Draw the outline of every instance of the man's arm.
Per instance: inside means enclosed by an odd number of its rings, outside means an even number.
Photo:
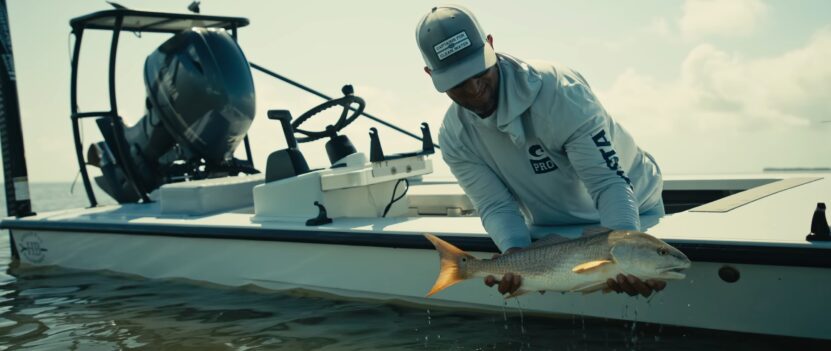
[[[443,142],[442,156],[466,194],[470,198],[478,212],[485,229],[499,249],[503,252],[512,248],[523,248],[530,245],[530,232],[520,211],[517,202],[497,175],[474,154],[462,147],[456,147],[460,150],[444,146],[451,144]]]
[[[640,230],[639,213],[639,203],[636,199],[628,173],[621,163],[621,156],[616,144],[612,120],[580,74],[573,72],[580,79],[564,80],[565,84],[560,87],[556,101],[550,113],[554,119],[547,119],[547,129],[555,132],[563,141],[561,145],[579,177],[586,187],[600,215],[601,225],[608,228]]]
[[[635,196],[631,182],[625,169],[620,164],[620,156],[614,147],[614,143],[608,129],[608,125],[603,117],[592,117],[589,121],[577,129],[567,141],[565,147],[566,153],[576,172],[585,185],[599,212],[601,225],[608,228],[623,230],[640,230],[638,202]]]
[[[439,136],[442,147],[442,157],[477,210],[482,221],[484,228],[502,253],[506,254],[517,251],[530,245],[530,232],[519,210],[516,200],[498,176],[476,155],[455,139],[448,137],[444,128]],[[518,274],[507,273],[499,280],[493,276],[485,277],[485,284],[490,287],[498,283],[498,291],[503,294],[516,292],[521,285],[522,279]]]
[[[568,158],[590,194],[599,212],[602,225],[606,228],[640,230],[639,208],[630,179],[620,163],[620,156],[615,148],[611,119],[588,87],[578,83],[565,88],[562,95],[568,106],[566,110],[573,114],[567,117],[576,119],[576,126],[566,140],[564,147]],[[624,292],[631,296],[640,294],[647,298],[652,292],[663,290],[666,285],[665,281],[655,280],[642,281],[633,275],[619,275],[614,279],[608,279],[605,292],[614,291],[618,293]]]
[[[630,180],[625,171],[619,164],[619,159],[613,145],[611,138],[605,128],[605,123],[589,122],[577,129],[566,145],[566,150],[568,157],[579,176],[583,181],[592,197],[600,214],[601,224],[606,228],[640,230],[638,203],[633,191]],[[654,291],[660,291],[666,286],[665,282],[658,280],[650,280],[642,281],[631,274],[625,276],[620,274],[614,279],[608,279],[607,286],[604,292],[614,291],[618,293],[624,292],[631,296],[640,295],[647,297]]]

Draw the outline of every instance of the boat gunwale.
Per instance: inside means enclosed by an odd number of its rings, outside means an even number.
[[[380,247],[404,249],[421,249],[434,250],[433,245],[420,234],[349,231],[328,228],[321,231],[254,227],[174,225],[166,224],[86,222],[70,221],[38,221],[8,218],[0,221],[0,229],[103,234],[140,235],[189,238],[198,239],[230,239],[336,245]],[[669,244],[679,249],[693,261],[722,263],[824,268],[831,268],[831,247],[815,245],[805,246],[782,244],[773,245],[762,243],[705,243],[691,240],[663,239]],[[444,239],[465,251],[492,253],[498,252],[497,248],[488,236],[443,235],[437,233]]]

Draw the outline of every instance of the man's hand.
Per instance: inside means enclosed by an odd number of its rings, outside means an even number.
[[[665,281],[648,279],[645,282],[632,275],[624,276],[623,274],[619,274],[616,279],[608,279],[607,282],[608,287],[603,289],[604,294],[605,293],[612,291],[619,293],[624,292],[631,296],[635,296],[639,294],[645,297],[649,297],[653,291],[656,292],[663,290],[666,285]]]
[[[498,284],[498,291],[503,295],[508,293],[513,294],[518,290],[522,282],[522,278],[519,274],[511,273],[506,273],[501,280],[498,280],[492,275],[487,276],[484,280],[485,285],[491,287]],[[498,258],[502,255],[510,254],[522,250],[522,248],[514,247],[503,252],[503,254],[495,254],[492,259]]]

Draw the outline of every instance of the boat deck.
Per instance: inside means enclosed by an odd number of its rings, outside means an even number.
[[[675,196],[673,192],[719,192],[732,195],[660,218],[648,217],[640,218],[647,232],[680,248],[694,258],[732,262],[725,256],[740,253],[744,258],[733,257],[732,261],[738,263],[776,264],[831,267],[831,242],[810,242],[806,240],[812,216],[818,202],[829,201],[824,197],[831,193],[831,180],[821,176],[777,177],[765,175],[753,177],[713,177],[705,178],[677,177],[666,180],[665,198]],[[257,240],[329,243],[335,244],[421,248],[433,248],[420,234],[431,233],[443,236],[467,251],[495,252],[496,248],[489,239],[478,217],[474,215],[460,216],[435,215],[387,218],[336,218],[333,223],[321,226],[305,226],[305,218],[283,217],[264,218],[255,216],[252,206],[202,215],[172,214],[164,212],[159,202],[145,204],[131,204],[44,213],[32,217],[3,220],[3,226],[7,228],[158,235],[233,238]],[[426,183],[412,187],[411,200],[434,196],[456,202],[463,193],[457,184],[444,182]],[[535,238],[554,233],[569,237],[579,236],[586,225],[532,227]]]

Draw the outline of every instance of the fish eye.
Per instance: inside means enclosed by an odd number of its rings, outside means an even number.
[[[461,260],[462,262],[466,262],[467,261],[466,257],[465,257],[461,258]]]
[[[659,255],[664,256],[668,254],[668,253],[667,249],[662,247],[663,248],[658,248],[657,252],[658,252]]]

